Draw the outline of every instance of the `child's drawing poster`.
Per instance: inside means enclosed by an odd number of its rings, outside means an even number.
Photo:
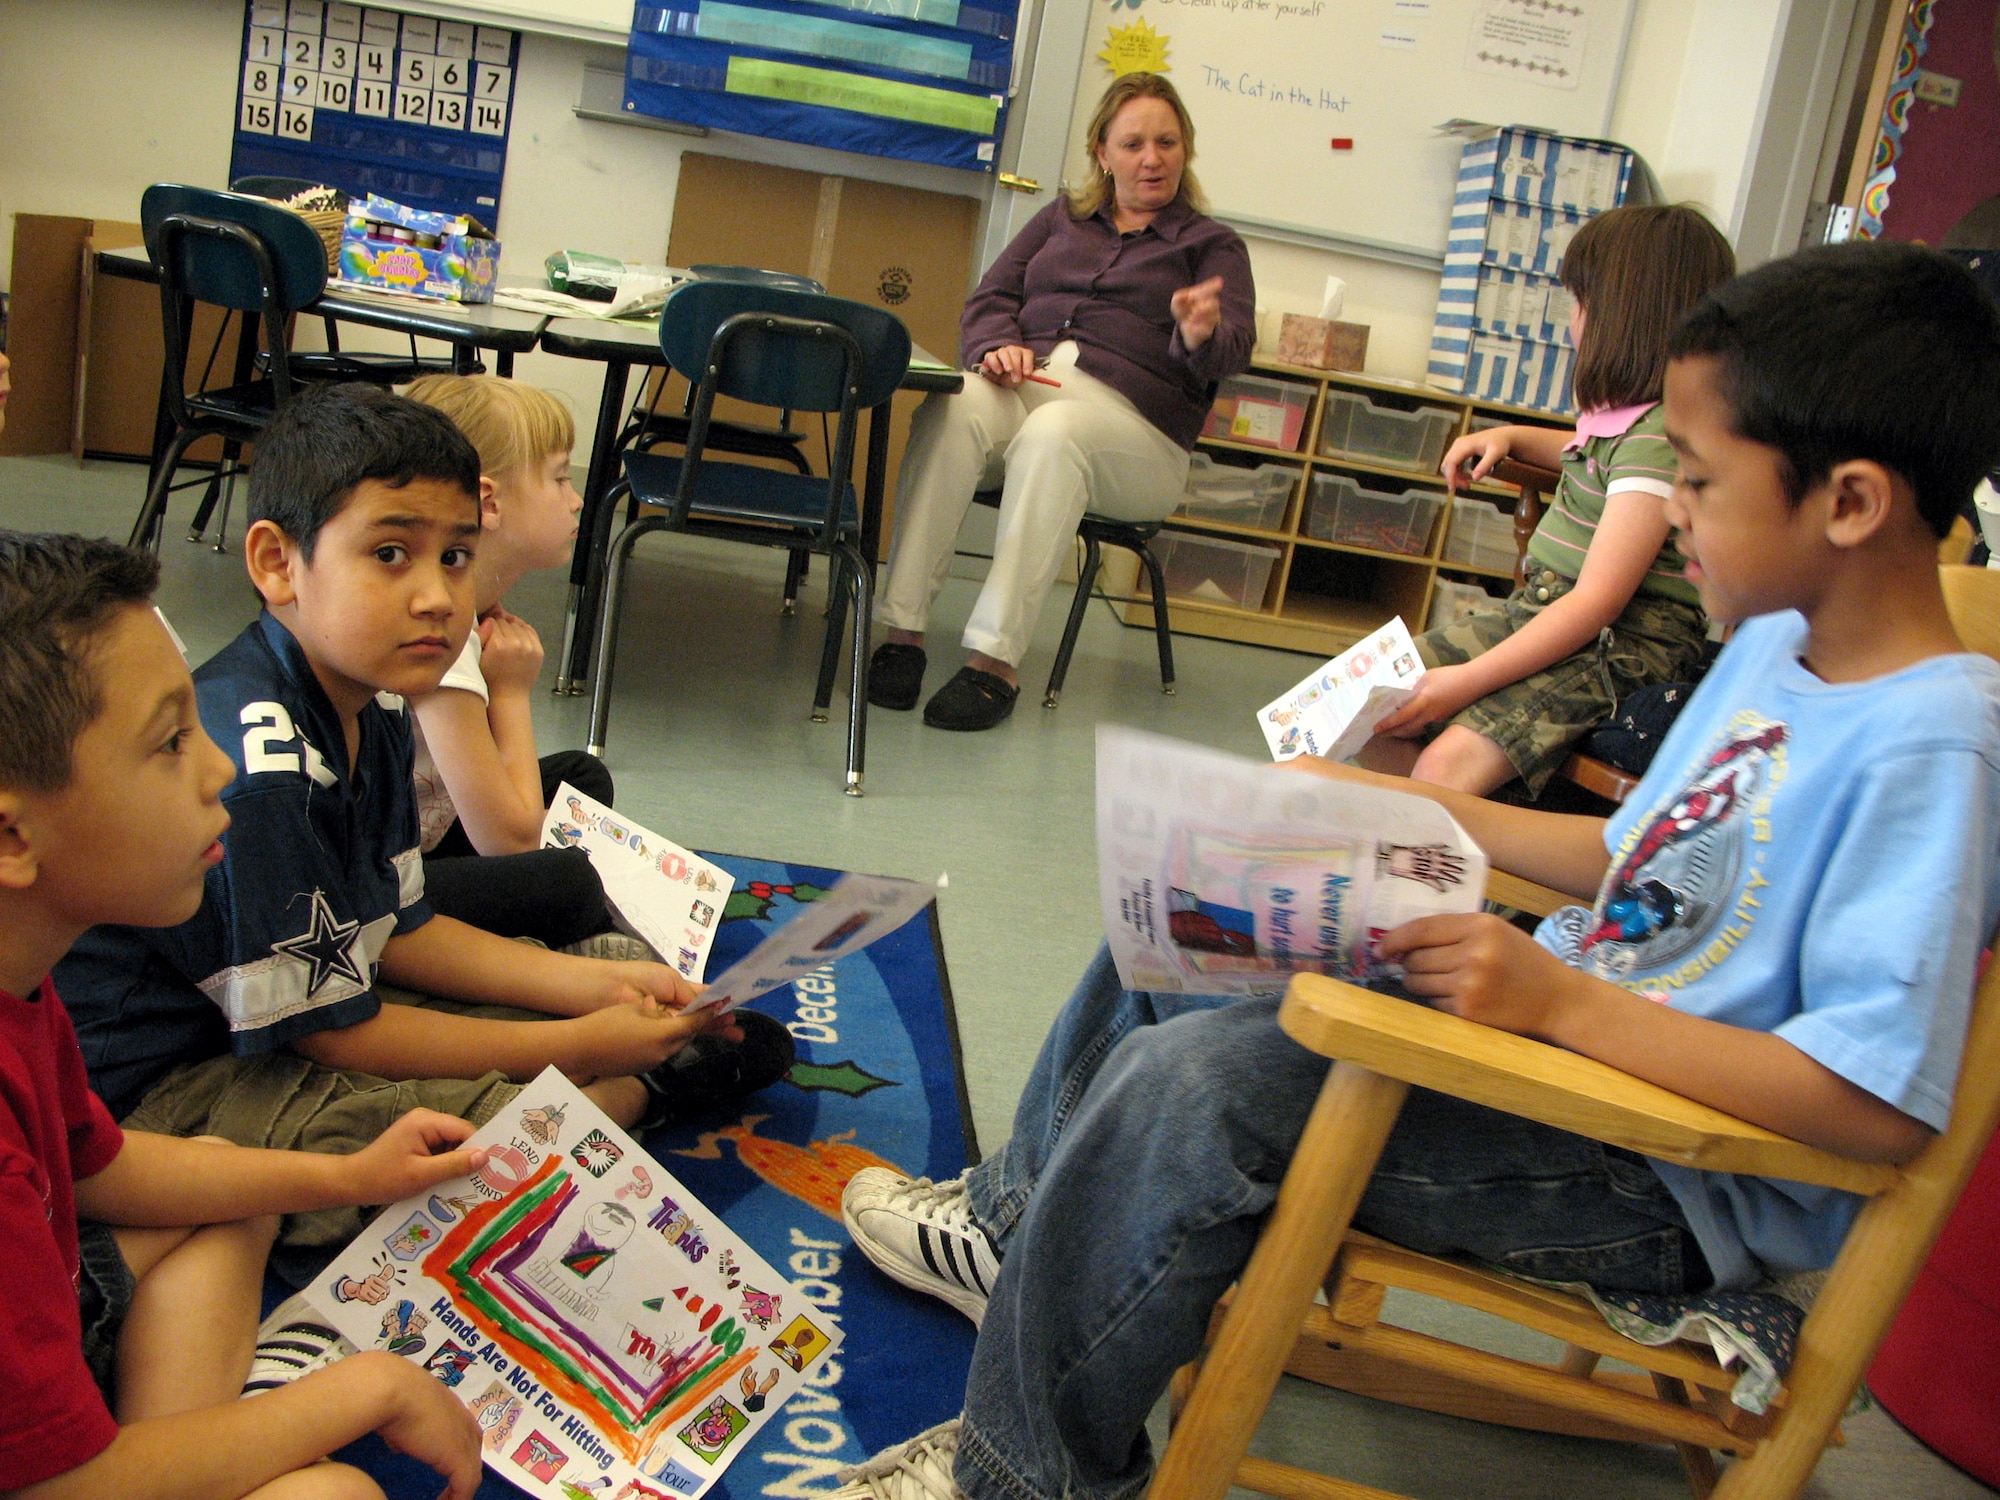
[[[483,1431],[485,1463],[521,1489],[556,1500],[660,1500],[699,1497],[840,1342],[841,1332],[552,1067],[471,1138],[491,1154],[478,1173],[385,1210],[309,1289],[311,1303],[354,1344],[418,1361],[466,1403]]]
[[[565,782],[560,786],[545,817],[541,835],[544,848],[581,847],[589,856],[620,925],[644,940],[684,977],[698,983],[703,979],[710,949],[735,878],[730,873],[590,798]]]
[[[1426,670],[1403,620],[1398,615],[1380,630],[1334,658],[1259,711],[1258,720],[1275,760],[1282,761],[1307,753],[1335,761],[1349,759],[1365,745],[1379,723],[1412,697]]]

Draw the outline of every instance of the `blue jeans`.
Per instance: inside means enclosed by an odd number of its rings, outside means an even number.
[[[1229,1000],[1123,991],[1107,951],[1099,951],[1042,1048],[1006,1146],[966,1177],[970,1208],[1004,1253],[969,1373],[955,1478],[972,1500],[1124,1500],[1143,1491],[1153,1468],[1144,1423],[1175,1369],[1199,1353],[1214,1304],[1245,1266],[1330,1064],[1279,1030],[1276,1000]],[[1707,1286],[1708,1271],[1674,1199],[1643,1159],[1586,1139],[1422,1090],[1413,1090],[1354,1219],[1357,1227],[1420,1252],[1468,1254],[1532,1276],[1673,1294]]]

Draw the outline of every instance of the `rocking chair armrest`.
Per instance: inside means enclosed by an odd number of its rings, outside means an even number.
[[[1576,898],[1538,883],[1495,869],[1489,871],[1485,894],[1487,899],[1539,917],[1548,915],[1563,906],[1578,904]]]
[[[1552,493],[1560,479],[1560,472],[1508,456],[1497,462],[1487,477],[1494,483],[1509,485],[1543,495]]]
[[[1323,976],[1302,974],[1294,976],[1279,1016],[1282,1027],[1302,1047],[1376,1073],[1684,1166],[1819,1184],[1871,1196],[1899,1181],[1898,1168],[1847,1159],[1763,1129],[1578,1054]]]

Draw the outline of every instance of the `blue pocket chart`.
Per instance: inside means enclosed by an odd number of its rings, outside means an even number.
[[[247,0],[237,119],[230,170],[231,181],[254,175],[297,177],[338,187],[354,198],[376,193],[412,207],[474,218],[496,228],[519,48],[516,31],[328,0]]]
[[[642,0],[635,7],[627,64],[625,107],[627,111],[748,134],[987,172],[993,172],[1013,75],[1015,0],[740,0]]]

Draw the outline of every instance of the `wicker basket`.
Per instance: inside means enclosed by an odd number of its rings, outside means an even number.
[[[347,215],[343,210],[295,210],[315,231],[325,246],[329,273],[338,275],[340,247]]]

